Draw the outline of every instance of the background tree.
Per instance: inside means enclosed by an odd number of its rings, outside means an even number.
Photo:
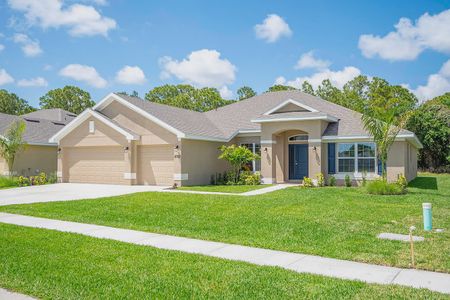
[[[221,97],[219,92],[214,88],[204,88],[198,89],[190,85],[182,84],[177,85],[165,85],[156,87],[148,92],[145,96],[146,100],[154,102],[197,111],[202,112],[208,111],[232,103],[232,100],[226,100]]]
[[[342,95],[342,91],[338,88],[333,86],[330,80],[328,79],[327,79],[322,81],[321,85],[319,85],[315,93],[317,96],[328,101],[340,104],[344,101],[342,101],[343,96]]]
[[[18,97],[15,93],[10,93],[6,90],[1,88],[0,93],[0,112],[2,113],[16,115],[20,115],[28,113],[34,111],[35,109],[29,105],[27,101],[23,99]]]
[[[270,87],[266,92],[271,92],[284,91],[295,90],[297,89],[291,86],[281,85],[274,85]]]
[[[242,100],[256,96],[257,93],[250,87],[246,86],[242,86],[237,90],[238,100]]]
[[[308,81],[304,81],[301,88],[302,92],[315,96],[315,92],[313,87]]]
[[[91,97],[89,93],[77,87],[73,86],[64,86],[66,87],[51,90],[46,94],[40,98],[40,104],[41,108],[45,109],[56,108],[60,108],[71,112],[76,114],[80,114],[82,112],[86,109],[91,107],[95,105],[95,102],[91,100]]]
[[[446,172],[450,172],[450,92],[423,103],[413,112],[411,117],[407,124],[407,128],[415,133],[424,146],[419,153],[419,167],[431,171]]]
[[[233,144],[229,146],[223,145],[220,148],[221,154],[219,155],[219,159],[223,159],[229,162],[232,167],[233,180],[236,185],[239,181],[240,172],[244,166],[248,163],[252,161],[260,158],[258,154],[255,154],[245,146],[237,146]]]
[[[2,136],[0,136],[0,154],[5,160],[8,166],[8,170],[10,177],[12,174],[13,166],[17,153],[23,149],[25,145],[23,138],[24,133],[26,128],[26,125],[24,121],[14,121]]]

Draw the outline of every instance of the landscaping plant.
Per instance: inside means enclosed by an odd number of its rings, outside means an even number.
[[[347,187],[351,187],[352,185],[352,183],[349,175],[345,175],[345,180],[344,178],[345,182],[345,186]]]
[[[230,145],[231,146],[222,145],[220,148],[221,154],[219,155],[219,159],[223,159],[229,162],[233,170],[230,172],[231,178],[228,175],[228,182],[232,181],[231,182],[238,185],[239,181],[240,173],[243,167],[248,163],[256,159],[259,159],[259,155],[255,154],[246,147],[242,146]]]
[[[317,186],[319,187],[323,187],[325,185],[324,176],[322,173],[319,173],[316,175],[317,179]]]
[[[25,147],[25,142],[23,139],[23,135],[25,131],[26,127],[25,123],[22,121],[13,122],[3,135],[0,135],[0,156],[4,158],[7,164],[8,168],[9,175],[12,176],[13,166],[17,153],[21,151]]]
[[[314,187],[314,186],[313,182],[311,178],[305,176],[303,179],[303,187],[308,188]]]
[[[372,181],[367,184],[367,191],[369,194],[382,195],[400,195],[405,193],[405,190],[399,184],[395,183],[390,183],[383,179],[377,179]]]
[[[331,175],[330,177],[329,175],[328,185],[331,186],[336,186],[336,179],[335,177]]]
[[[0,188],[2,188],[18,186],[19,184],[17,179],[12,177],[0,176]]]

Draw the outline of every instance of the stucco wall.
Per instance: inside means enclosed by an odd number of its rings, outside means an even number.
[[[141,136],[140,145],[167,144],[175,145],[177,142],[177,136],[166,129],[160,126],[137,113],[117,102],[115,100],[100,112],[119,123],[123,127],[128,129]]]
[[[229,167],[226,161],[218,159],[220,152],[218,149],[224,143],[181,139],[181,174],[188,174],[188,180],[181,181],[181,185],[202,185],[209,184],[211,176],[217,172],[223,172],[229,169]]]
[[[13,172],[18,175],[27,176],[33,176],[38,174],[45,171],[46,175],[57,171],[57,146],[43,146],[27,145],[24,150],[18,153],[15,160],[13,168]],[[9,171],[6,163],[3,158],[0,158],[0,168],[1,174],[6,174],[4,173]]]

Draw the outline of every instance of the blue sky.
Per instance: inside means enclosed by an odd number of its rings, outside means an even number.
[[[392,83],[406,85],[423,100],[450,90],[450,1],[216,1],[160,1],[82,0],[63,1],[51,0],[9,0],[0,2],[0,87],[16,93],[37,107],[39,98],[49,90],[69,84],[77,85],[90,92],[96,102],[111,91],[138,91],[142,97],[150,88],[163,84],[187,82],[197,86],[215,86],[227,97],[234,97],[239,86],[247,85],[262,93],[275,82],[297,86],[305,79],[317,83],[329,76],[338,87],[358,74],[383,77]]]

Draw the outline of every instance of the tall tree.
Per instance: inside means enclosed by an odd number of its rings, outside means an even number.
[[[5,160],[8,166],[8,172],[11,177],[13,168],[14,163],[17,153],[23,149],[25,145],[25,141],[22,139],[26,129],[26,125],[24,121],[14,121],[2,136],[0,136],[0,154]]]
[[[67,86],[51,90],[44,95],[40,99],[40,104],[41,108],[45,109],[56,108],[60,108],[71,112],[76,114],[80,114],[82,112],[86,109],[91,107],[95,105],[95,102],[91,100],[91,97],[89,93],[77,87],[73,86]]]
[[[302,92],[309,94],[314,96],[315,94],[314,88],[313,87],[308,81],[304,81],[301,88]]]
[[[324,99],[334,103],[341,104],[342,102],[342,93],[340,89],[332,85],[331,81],[328,79],[326,79],[322,81],[321,85],[319,85],[316,91],[316,95]]]
[[[386,180],[386,175],[385,168],[389,150],[401,129],[404,128],[411,113],[405,112],[399,116],[398,112],[398,108],[402,103],[402,99],[399,99],[396,94],[391,92],[391,87],[381,82],[377,82],[375,86],[375,91],[372,92],[373,101],[364,110],[361,118],[364,127],[373,138],[377,148],[377,154],[378,158],[381,162],[382,174],[383,179]]]
[[[422,143],[423,147],[419,153],[419,168],[428,169],[432,171],[446,170],[450,170],[450,93],[445,94],[425,102],[414,111],[407,125],[408,129],[414,132]]]
[[[246,86],[242,86],[237,90],[238,100],[242,100],[256,96],[256,92],[250,87]]]
[[[154,102],[197,111],[202,112],[208,111],[232,103],[232,100],[226,100],[221,97],[219,92],[214,88],[204,88],[198,89],[190,85],[182,84],[177,85],[165,85],[156,87],[148,92],[145,96],[146,100]]]
[[[295,90],[297,89],[291,86],[282,85],[278,85],[278,84],[270,87],[266,92],[271,92],[284,91]]]
[[[35,109],[29,105],[27,101],[23,99],[18,97],[15,93],[10,93],[6,90],[1,88],[0,93],[0,112],[2,113],[16,115],[20,115],[28,113],[34,111]]]

